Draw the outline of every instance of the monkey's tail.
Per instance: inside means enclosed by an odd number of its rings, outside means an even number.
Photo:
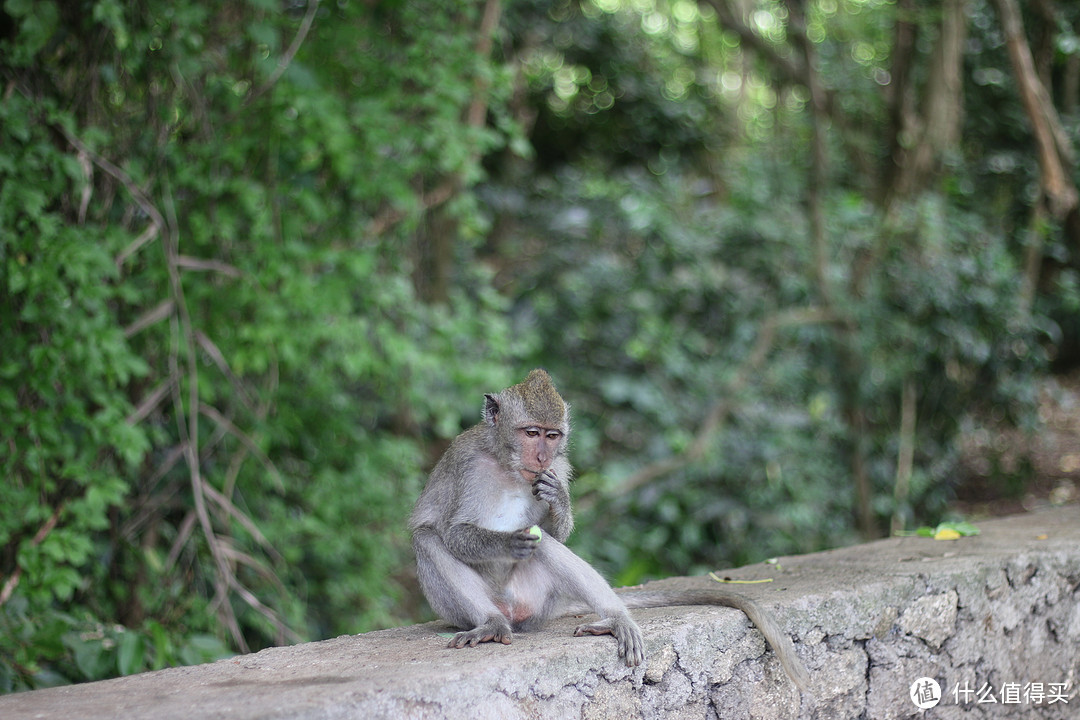
[[[628,608],[651,608],[677,606],[704,605],[723,606],[741,610],[761,632],[777,656],[786,672],[800,690],[809,693],[810,674],[797,655],[793,644],[787,634],[782,631],[776,621],[754,601],[744,595],[725,589],[681,588],[677,591],[659,589],[621,588],[615,591]]]

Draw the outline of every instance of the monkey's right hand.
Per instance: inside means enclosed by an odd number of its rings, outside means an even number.
[[[552,470],[548,469],[542,473],[538,473],[532,482],[532,493],[535,498],[548,502],[553,512],[559,513],[568,512],[570,503],[569,493],[565,485]]]
[[[522,560],[531,557],[539,545],[540,541],[540,537],[532,533],[529,527],[510,533],[510,554],[516,560]]]

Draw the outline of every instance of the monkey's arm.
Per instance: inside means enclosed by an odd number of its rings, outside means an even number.
[[[511,532],[505,532],[487,529],[471,523],[463,523],[451,524],[443,535],[444,542],[451,553],[460,560],[468,564],[502,560],[519,560],[531,556],[540,541],[526,529]]]

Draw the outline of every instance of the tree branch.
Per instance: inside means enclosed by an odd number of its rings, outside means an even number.
[[[213,407],[201,402],[198,407],[199,412],[211,419],[229,433],[238,439],[257,458],[274,478],[280,488],[284,488],[284,481],[279,471],[267,455],[258,446],[250,436],[243,432],[232,422]]]
[[[1073,161],[1073,150],[1046,89],[1037,75],[1032,54],[1024,33],[1020,11],[1016,0],[993,0],[998,12],[1021,100],[1032,127],[1041,173],[1041,187],[1047,199],[1047,209],[1056,220],[1062,220],[1080,205],[1080,194],[1071,179],[1068,167]]]
[[[478,33],[476,48],[477,57],[485,58],[490,55],[492,44],[492,37],[498,24],[501,13],[501,0],[487,0]],[[486,119],[488,82],[481,76],[476,79],[473,96],[466,116],[466,120],[469,127],[478,128],[483,126]]]
[[[237,278],[241,276],[241,272],[234,266],[215,259],[209,259],[199,258],[183,255],[177,255],[176,260],[177,266],[183,268],[191,270],[211,272],[217,272],[232,278]]]
[[[55,528],[58,523],[60,514],[63,508],[61,503],[54,511],[34,536],[31,541],[30,546],[35,547],[41,544],[50,532]],[[0,607],[2,607],[10,598],[21,579],[22,571],[22,566],[16,565],[15,569],[5,582],[0,590]]]
[[[268,79],[247,97],[244,103],[245,107],[250,105],[256,100],[272,88],[288,68],[310,30],[317,12],[320,0],[309,0],[306,13],[292,42],[280,59],[277,66]]]
[[[722,26],[737,35],[741,44],[747,46],[766,59],[789,82],[802,84],[805,80],[805,69],[799,64],[777,52],[773,44],[754,31],[743,19],[741,10],[730,0],[699,0],[715,10]]]
[[[122,184],[143,212],[151,218],[152,224],[134,243],[119,256],[116,261],[118,265],[128,256],[165,228],[166,223],[161,213],[145,193],[126,172],[92,150],[61,123],[55,123],[51,125],[80,153],[85,155],[92,160],[95,165]]]
[[[886,192],[886,215],[891,216],[898,207],[897,201],[906,199],[924,190],[937,174],[948,151],[959,142],[962,122],[963,104],[963,52],[967,31],[967,20],[964,0],[946,0],[942,6],[938,37],[932,55],[929,75],[925,83],[920,112],[916,112],[906,87],[899,88],[896,100],[892,159],[895,173]],[[906,67],[898,80],[907,82]]]
[[[129,338],[149,327],[172,316],[175,309],[175,303],[171,298],[161,301],[158,305],[143,313],[133,322],[124,328],[123,333],[125,338]]]
[[[910,483],[913,472],[916,437],[917,386],[913,378],[909,377],[904,380],[901,403],[901,420],[899,432],[899,443],[894,491],[894,508],[890,526],[891,534],[895,536],[904,529],[904,509],[910,490]]]

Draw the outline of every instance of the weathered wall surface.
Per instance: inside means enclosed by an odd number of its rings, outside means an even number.
[[[847,549],[781,559],[781,568],[763,565],[721,573],[736,579],[775,578],[770,584],[739,586],[775,612],[813,676],[813,696],[799,695],[742,613],[724,608],[678,608],[636,611],[650,653],[645,665],[629,670],[617,661],[611,637],[571,637],[576,619],[562,619],[543,632],[516,636],[513,645],[448,651],[436,623],[269,650],[201,666],[173,669],[103,682],[0,697],[0,719],[146,718],[150,720],[218,718],[330,719],[335,718],[753,718],[905,718],[920,714],[908,693],[916,679],[929,676],[941,685],[941,704],[924,712],[926,718],[1080,718],[1080,508],[1073,507],[981,523],[982,535],[946,543],[918,538],[890,539]]]

